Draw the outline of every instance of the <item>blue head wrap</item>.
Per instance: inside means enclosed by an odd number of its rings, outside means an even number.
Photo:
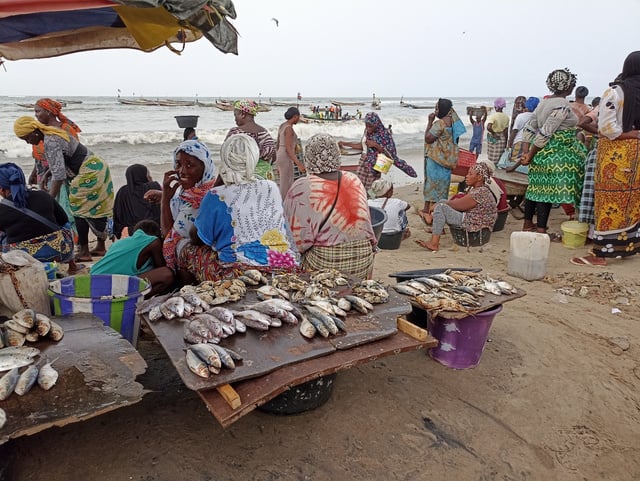
[[[13,163],[0,164],[0,187],[6,189],[10,189],[12,200],[17,207],[24,208],[26,207],[28,195],[24,173],[20,167]]]
[[[525,106],[529,112],[533,112],[536,108],[538,105],[540,101],[540,99],[536,97],[529,97],[525,102]]]

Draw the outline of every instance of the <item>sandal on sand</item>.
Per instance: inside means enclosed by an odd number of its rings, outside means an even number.
[[[438,250],[439,249],[434,249],[428,246],[426,241],[419,240],[415,240],[415,243],[424,248],[432,252],[437,252]]]
[[[559,233],[548,233],[551,242],[561,242],[562,240],[562,235]]]
[[[426,226],[431,226],[432,224],[433,219],[431,214],[423,211],[421,210],[420,209],[417,213]],[[431,221],[428,221],[426,217],[427,216],[431,217]]]
[[[77,257],[73,260],[80,262],[92,262],[93,260],[94,259],[90,256],[84,256],[80,257]]]
[[[572,258],[570,261],[572,265],[585,266],[604,267],[607,265],[605,259],[590,255],[588,256]]]
[[[76,269],[74,270],[68,270],[67,273],[69,275],[74,275],[85,269],[86,269],[87,266],[83,264],[76,264]]]

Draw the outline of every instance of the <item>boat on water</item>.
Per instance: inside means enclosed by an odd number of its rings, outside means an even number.
[[[81,100],[63,99],[58,99],[57,101],[67,105],[76,104],[81,104],[84,102]]]
[[[405,102],[401,100],[400,103],[401,106],[406,108],[419,109],[434,109],[436,105],[421,105],[409,103]]]
[[[213,106],[214,106],[221,110],[226,111],[234,111],[234,101],[224,100],[219,99]],[[261,103],[257,103],[258,108],[258,112],[269,112],[271,109],[271,107],[265,104]]]
[[[319,122],[346,122],[360,120],[354,116],[351,116],[347,118],[325,118],[317,114],[311,114],[313,115],[306,114],[302,114],[302,117],[308,121]]]
[[[365,102],[348,102],[331,100],[330,103],[337,106],[362,106],[366,105]]]
[[[16,105],[26,109],[34,109],[35,107],[35,103],[16,103]],[[57,99],[56,101],[60,103],[62,107],[66,107],[68,103],[70,103],[69,101],[61,100]],[[72,103],[82,103],[82,101],[73,101]]]
[[[170,99],[158,99],[154,100],[150,99],[142,98],[129,99],[118,97],[117,100],[120,103],[125,105],[144,106],[161,106],[176,107],[195,106],[197,101],[178,100]]]
[[[308,106],[312,105],[310,103],[294,102],[274,101],[270,99],[269,100],[269,105],[271,106],[284,107],[295,107]]]

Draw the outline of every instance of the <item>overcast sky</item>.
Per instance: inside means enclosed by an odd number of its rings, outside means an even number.
[[[442,2],[419,0],[234,0],[238,17],[233,23],[240,33],[238,56],[221,53],[205,39],[187,45],[184,53],[179,56],[165,49],[149,53],[127,50],[97,51],[73,54],[53,59],[6,62],[7,73],[0,69],[0,95],[51,96],[116,95],[119,88],[124,96],[197,96],[201,98],[242,96],[293,97],[299,92],[306,97],[338,96],[421,97],[470,97],[540,95],[546,94],[545,78],[552,69],[567,67],[578,75],[578,85],[585,85],[591,89],[590,97],[600,95],[609,82],[620,72],[624,59],[631,51],[640,49],[640,0],[487,0],[462,0]]]

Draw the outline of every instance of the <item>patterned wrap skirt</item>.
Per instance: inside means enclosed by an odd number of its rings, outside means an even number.
[[[108,217],[112,216],[114,201],[114,196],[113,185],[108,165],[95,155],[90,155],[82,164],[77,175],[69,183],[69,197],[70,211],[74,217],[93,219]]]
[[[602,136],[598,141],[594,185],[594,205],[595,225],[593,253],[599,257],[621,258],[637,254],[640,248],[640,140],[610,140]]]
[[[312,272],[317,270],[326,269],[335,269],[345,274],[354,276],[360,279],[367,279],[371,274],[373,269],[374,257],[371,244],[369,240],[357,240],[329,247],[314,246],[305,252],[302,256],[302,266],[304,270]]]
[[[451,181],[451,170],[439,164],[429,157],[425,157],[424,161],[425,167],[425,173],[423,187],[423,197],[425,202],[437,202],[448,199],[449,195],[449,188]]]
[[[577,139],[575,128],[555,132],[544,148],[537,153],[530,164],[528,176],[529,184],[526,193],[526,199],[537,202],[548,203],[564,203],[576,205],[580,204],[581,195],[585,171],[585,159],[588,149]]]
[[[73,231],[69,228],[63,228],[57,231],[20,242],[0,245],[0,252],[6,252],[13,250],[22,250],[41,262],[68,262],[72,260],[74,256],[74,248]]]

